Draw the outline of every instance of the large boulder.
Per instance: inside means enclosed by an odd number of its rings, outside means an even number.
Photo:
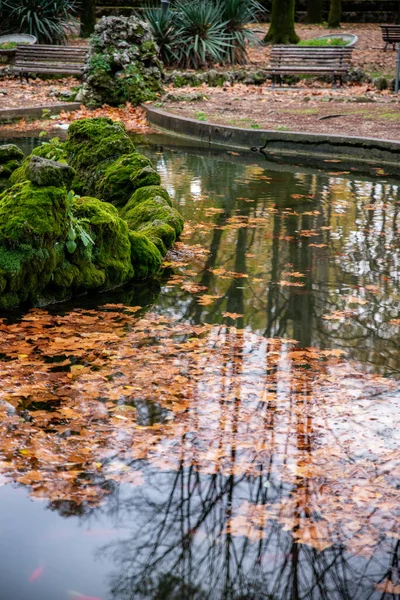
[[[65,143],[61,142],[58,138],[52,138],[49,142],[45,142],[33,149],[32,153],[21,162],[19,164],[20,166],[14,170],[10,176],[10,184],[20,183],[29,179],[27,172],[27,168],[32,157],[35,156],[66,164],[66,156]],[[23,156],[22,152],[20,151]]]
[[[101,18],[90,41],[90,47],[86,64],[84,70],[84,83],[80,97],[86,105],[91,107],[106,104],[117,106],[128,101],[135,105],[150,100],[154,100],[162,90],[162,64],[158,58],[158,48],[152,35],[148,24],[135,17],[110,16]]]
[[[160,184],[160,178],[153,168],[151,160],[137,152],[122,123],[116,122],[106,118],[96,118],[75,121],[70,126],[66,147],[68,163],[76,169],[78,175],[73,183],[74,191],[99,198],[114,205],[119,208],[123,207],[138,188],[149,185],[156,185]]]
[[[55,141],[38,147],[13,174],[11,179],[17,182],[0,196],[0,310],[25,304],[43,305],[92,290],[105,290],[115,288],[134,278],[141,279],[155,276],[159,273],[163,257],[183,230],[183,218],[173,206],[167,190],[160,185],[160,179],[148,158],[137,153],[122,124],[103,118],[77,121],[71,125],[67,142],[62,144]],[[77,189],[84,197],[76,195]]]
[[[68,163],[77,171],[77,176],[74,181],[73,186],[74,191],[85,195],[96,196],[96,186],[100,178],[106,171],[108,167],[123,156],[133,153],[135,148],[122,123],[105,118],[96,118],[78,120],[72,123],[69,128],[67,141],[65,145]]]

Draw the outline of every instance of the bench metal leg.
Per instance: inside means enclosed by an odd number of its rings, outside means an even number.
[[[337,89],[337,77],[334,73],[333,76],[333,89]]]
[[[272,74],[272,89],[275,89],[275,76],[276,75]]]

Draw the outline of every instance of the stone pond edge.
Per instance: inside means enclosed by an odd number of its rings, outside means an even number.
[[[208,122],[204,122],[189,118],[180,116],[158,108],[150,104],[144,104],[144,108],[149,122],[152,126],[164,132],[197,140],[210,145],[224,146],[233,149],[255,152],[261,151],[267,155],[270,150],[273,154],[292,155],[297,157],[306,156],[308,160],[314,156],[318,159],[344,158],[351,161],[365,163],[400,167],[400,141],[354,136],[344,136],[336,134],[327,134],[239,128]]]
[[[46,116],[57,115],[62,112],[72,112],[81,108],[81,103],[77,102],[68,102],[66,103],[62,103],[43,105],[32,107],[27,106],[27,107],[14,108],[0,109],[0,124],[5,124],[22,119],[30,119],[41,118],[43,115],[43,111],[46,111]]]

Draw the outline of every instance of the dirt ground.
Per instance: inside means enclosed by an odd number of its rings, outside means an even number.
[[[400,97],[389,91],[380,92],[371,84],[350,84],[334,90],[331,84],[304,80],[290,88],[286,86],[273,89],[270,82],[262,86],[227,85],[223,88],[192,88],[170,89],[167,98],[203,93],[206,99],[200,101],[178,100],[169,99],[162,103],[162,108],[183,116],[210,122],[238,127],[354,135],[396,140],[400,140]],[[353,66],[361,69],[372,78],[382,75],[394,78],[397,53],[390,50],[384,53],[381,31],[377,24],[344,24],[341,31],[358,35],[358,41],[353,52]],[[250,65],[261,68],[269,64],[270,47],[266,46],[251,47],[249,53]],[[296,25],[296,32],[303,40],[336,31],[318,25]],[[263,36],[262,31],[267,31],[268,24],[255,25],[259,39]]]
[[[400,99],[390,92],[378,93],[371,90],[366,85],[346,87],[336,90],[330,88],[306,89],[296,90],[285,88],[272,90],[270,86],[246,86],[241,84],[225,88],[201,88],[207,99],[200,101],[167,101],[160,107],[173,113],[203,121],[245,128],[264,129],[355,135],[385,139],[400,140]]]

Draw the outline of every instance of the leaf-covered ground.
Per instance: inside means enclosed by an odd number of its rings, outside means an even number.
[[[260,128],[327,133],[339,133],[400,140],[399,100],[391,91],[380,92],[370,84],[347,85],[341,90],[332,90],[332,85],[319,82],[304,80],[295,89],[272,92],[270,82],[264,86],[251,86],[237,85],[221,88],[170,88],[170,92],[179,96],[202,92],[207,97],[202,101],[175,101],[170,99],[162,104],[165,108],[182,115],[218,123],[247,128]],[[59,94],[78,87],[80,83],[78,79],[71,77],[47,80],[37,79],[21,85],[18,78],[3,77],[1,81],[0,108],[14,108],[28,106],[52,105],[63,101]],[[353,67],[361,69],[373,78],[383,75],[392,80],[395,72],[396,52],[389,50],[384,53],[380,27],[376,24],[349,24],[342,25],[343,32],[356,34],[359,38],[353,53]],[[124,108],[118,109],[107,107],[96,111],[96,116],[100,115],[123,120],[128,130],[146,134],[149,129],[143,111],[128,105]],[[80,111],[55,118],[36,121],[21,121],[15,125],[0,125],[0,131],[50,130],[56,125],[66,126],[71,120],[88,115],[83,106]],[[249,49],[249,67],[262,68],[269,64],[270,46],[256,46]],[[305,39],[337,32],[322,26],[298,24],[296,30],[301,38]],[[268,24],[255,24],[260,39],[268,28]],[[84,40],[74,39],[70,43],[84,45]]]

